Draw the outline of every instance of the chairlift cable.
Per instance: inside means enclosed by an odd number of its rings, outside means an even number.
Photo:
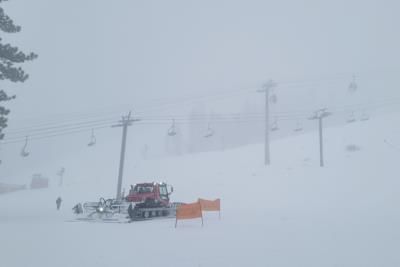
[[[46,135],[30,138],[31,141],[38,140],[48,139],[50,138],[68,135],[80,133],[85,132],[87,132],[87,129],[82,129],[84,130],[77,130],[59,133],[57,134]],[[5,144],[11,144],[20,143],[25,139],[17,139],[15,140],[7,140],[4,142],[0,142],[2,145]],[[93,128],[96,129],[101,129],[110,128],[109,124],[108,126]]]
[[[94,127],[104,126],[113,124],[111,123],[116,121],[109,121],[111,122],[92,123],[84,125],[70,125],[69,127],[59,128],[55,128],[41,131],[31,132],[32,131],[16,134],[8,134],[6,131],[6,136],[7,140],[18,138],[22,137],[20,136],[25,136],[27,132],[32,137],[39,136],[47,134],[54,134],[72,130],[81,129],[89,130]]]

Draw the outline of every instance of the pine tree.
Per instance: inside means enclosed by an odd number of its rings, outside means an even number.
[[[4,43],[0,37],[0,80],[8,80],[12,82],[24,82],[28,79],[29,75],[20,67],[15,64],[20,64],[26,61],[30,61],[38,57],[37,55],[31,52],[32,53],[27,54],[19,50],[19,48]],[[1,105],[3,102],[11,100],[15,98],[15,95],[8,95],[4,90],[0,88],[0,140],[4,138],[3,130],[7,127],[7,116],[10,111]],[[16,33],[21,31],[21,27],[14,24],[13,20],[6,15],[2,7],[0,6],[0,31],[7,33]],[[0,5],[2,4],[9,0],[0,0]]]

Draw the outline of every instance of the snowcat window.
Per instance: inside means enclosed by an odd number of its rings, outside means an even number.
[[[166,186],[160,186],[160,195],[168,195],[168,194]]]
[[[151,186],[137,186],[134,191],[140,193],[146,193],[153,192],[153,187]]]
[[[153,187],[150,186],[145,188],[146,192],[153,192]]]

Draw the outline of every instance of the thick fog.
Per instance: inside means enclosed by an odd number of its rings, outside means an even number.
[[[94,131],[99,142],[114,143],[118,152],[122,131],[105,126],[115,124],[120,117],[132,111],[133,116],[142,119],[141,123],[129,129],[129,154],[139,156],[146,146],[151,146],[155,156],[165,155],[166,144],[165,135],[174,118],[184,137],[182,153],[199,146],[208,149],[201,144],[189,144],[190,131],[206,131],[213,117],[235,114],[258,114],[251,126],[219,125],[215,123],[211,127],[237,136],[236,140],[226,141],[230,136],[220,137],[209,149],[222,148],[223,142],[231,142],[232,146],[263,141],[263,128],[264,96],[256,92],[271,78],[278,84],[274,92],[279,99],[271,108],[271,113],[291,117],[278,121],[283,131],[272,138],[288,135],[298,122],[309,130],[315,129],[315,123],[306,120],[312,110],[327,107],[337,114],[326,123],[334,125],[343,124],[353,109],[361,117],[364,108],[370,114],[396,109],[396,101],[399,97],[397,76],[400,61],[397,11],[400,7],[397,1],[130,1],[55,1],[45,0],[31,1],[15,0],[3,4],[6,12],[23,28],[20,33],[1,37],[25,50],[39,53],[38,59],[23,66],[31,76],[23,85],[4,82],[3,88],[17,95],[17,99],[6,104],[11,110],[5,139],[0,146],[2,162],[0,179],[16,181],[22,179],[18,173],[25,170],[24,177],[41,170],[39,166],[58,168],[64,158],[69,158],[89,142],[92,128],[105,127]],[[48,138],[49,133],[60,134],[64,128],[53,128],[65,123],[71,128],[79,123],[81,132]],[[29,147],[32,156],[23,160],[19,155],[25,136],[30,137]],[[191,114],[200,114],[202,121],[187,130]],[[350,93],[348,87],[354,74],[358,87],[356,93]],[[98,124],[85,124],[85,121],[100,121]],[[151,125],[152,118],[158,122]]]
[[[31,78],[22,85],[6,84],[10,92],[17,94],[17,99],[8,104],[11,110],[7,139],[21,142],[2,145],[3,169],[2,178],[15,174],[18,165],[24,164],[28,169],[39,162],[48,161],[49,154],[61,159],[77,152],[70,148],[74,144],[83,145],[90,136],[90,125],[86,133],[50,138],[30,143],[34,159],[20,161],[19,152],[26,136],[30,136],[35,129],[50,128],[68,122],[70,127],[84,119],[91,121],[105,119],[115,120],[132,109],[134,116],[162,118],[165,125],[146,125],[130,130],[135,132],[132,149],[139,151],[151,142],[159,155],[165,146],[164,136],[174,117],[183,118],[194,112],[204,114],[204,120],[199,129],[207,127],[207,117],[214,113],[263,113],[264,98],[255,92],[270,78],[278,83],[276,90],[279,100],[273,108],[276,112],[288,112],[302,120],[310,110],[325,107],[341,110],[358,105],[358,112],[363,106],[370,112],[371,106],[386,106],[398,97],[396,74],[399,68],[399,38],[395,31],[398,24],[395,11],[398,4],[394,2],[361,1],[326,3],[311,1],[296,3],[289,1],[270,2],[262,1],[243,2],[237,1],[175,1],[161,2],[119,1],[115,3],[104,1],[77,1],[68,3],[49,1],[13,1],[5,5],[7,12],[24,28],[20,34],[4,37],[25,49],[37,52],[40,58],[26,65]],[[360,90],[352,95],[346,90],[354,74]],[[119,131],[114,130],[104,136],[110,142],[119,143]],[[338,114],[336,122],[344,121],[347,114]],[[262,136],[262,122],[257,120],[256,127]],[[40,137],[48,132],[33,132]],[[246,130],[239,135],[246,136]],[[63,132],[61,127],[56,134]],[[255,138],[252,142],[263,140]]]
[[[68,0],[0,0],[0,131],[3,125],[4,106],[11,110],[0,147],[0,267],[72,267],[133,266],[152,267],[335,266],[400,267],[399,194],[398,162],[400,150],[400,68],[399,1],[381,0],[292,1],[246,0]],[[7,43],[38,54],[37,59],[19,64],[30,76],[25,83],[14,83],[4,80],[9,61],[25,57],[13,54]],[[4,32],[5,13],[23,28],[21,32],[10,34]],[[17,98],[4,102],[3,90]]]

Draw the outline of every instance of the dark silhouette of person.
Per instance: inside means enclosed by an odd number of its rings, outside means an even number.
[[[61,205],[62,200],[61,197],[58,197],[56,200],[57,210],[59,210]]]
[[[133,220],[134,218],[134,214],[132,204],[131,202],[128,208],[128,213],[129,217]]]
[[[83,211],[81,203],[76,204],[73,208],[73,210],[75,214],[79,214],[83,213]]]

